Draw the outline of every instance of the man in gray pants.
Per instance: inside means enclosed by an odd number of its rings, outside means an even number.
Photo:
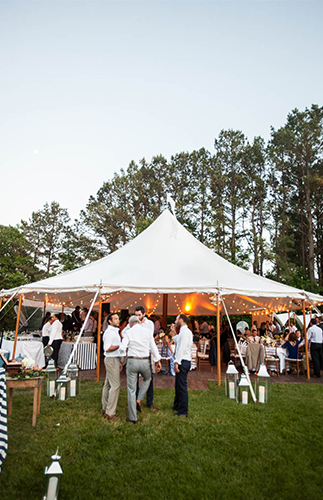
[[[127,380],[128,410],[129,414],[127,421],[137,424],[137,408],[141,412],[141,403],[148,389],[151,378],[151,373],[149,359],[149,353],[152,352],[154,360],[156,364],[156,371],[159,372],[161,368],[160,357],[157,347],[151,334],[150,330],[140,325],[138,317],[134,315],[130,317],[129,323],[130,327],[123,339],[119,349],[120,355],[125,356],[127,349],[127,368],[126,366]],[[144,378],[139,391],[137,401],[136,398],[137,378],[139,373]]]
[[[104,356],[104,360],[106,371],[106,377],[102,392],[102,415],[109,420],[116,420],[116,411],[120,389],[120,372],[121,366],[120,361],[119,347],[121,340],[119,333],[119,316],[115,313],[111,313],[107,316],[108,326],[103,336]]]

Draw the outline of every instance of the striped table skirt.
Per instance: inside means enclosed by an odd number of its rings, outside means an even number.
[[[97,360],[97,345],[94,343],[79,343],[75,355],[76,362],[81,370],[92,370],[96,368]],[[58,358],[58,366],[63,369],[65,366],[74,347],[74,343],[66,342],[62,342]]]
[[[7,453],[8,440],[7,435],[7,408],[6,389],[6,385],[5,370],[2,368],[0,368],[0,473],[1,471],[1,467]]]

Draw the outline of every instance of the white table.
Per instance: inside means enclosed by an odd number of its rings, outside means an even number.
[[[26,357],[34,360],[36,365],[37,365],[41,368],[45,367],[45,358],[43,350],[43,346],[42,342],[30,340],[21,340],[20,341],[18,337],[16,347],[15,357],[19,356],[20,353],[22,357]],[[3,339],[2,344],[2,349],[7,349],[10,353],[10,358],[12,358],[14,345],[14,341],[8,340]]]
[[[74,359],[75,359],[78,366],[83,370],[92,370],[96,368],[97,360],[97,345],[94,343],[90,343],[88,342],[84,343],[80,342],[77,347]],[[58,366],[63,369],[68,361],[73,348],[74,348],[75,344],[74,342],[62,342],[59,352],[58,359]]]

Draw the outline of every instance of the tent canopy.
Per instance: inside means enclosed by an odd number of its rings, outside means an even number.
[[[14,289],[1,291],[0,296],[21,295],[33,301],[64,305],[71,307],[87,305],[93,300],[94,293],[99,289],[104,301],[109,302],[112,310],[133,309],[138,305],[145,305],[148,312],[162,313],[163,294],[168,294],[168,314],[176,314],[183,312],[189,314],[215,314],[215,308],[211,299],[219,293],[225,301],[229,314],[244,314],[262,312],[276,312],[301,308],[301,301],[306,299],[306,305],[310,306],[312,301],[315,305],[323,304],[323,297],[306,292],[259,276],[240,268],[220,257],[192,236],[169,211],[165,210],[147,229],[131,241],[115,252],[84,267]]]

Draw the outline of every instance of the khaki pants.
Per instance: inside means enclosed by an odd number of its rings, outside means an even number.
[[[111,415],[115,415],[119,396],[120,388],[120,357],[105,357],[104,360],[106,372],[106,376],[105,381],[102,392],[102,410],[104,410],[106,414]]]

